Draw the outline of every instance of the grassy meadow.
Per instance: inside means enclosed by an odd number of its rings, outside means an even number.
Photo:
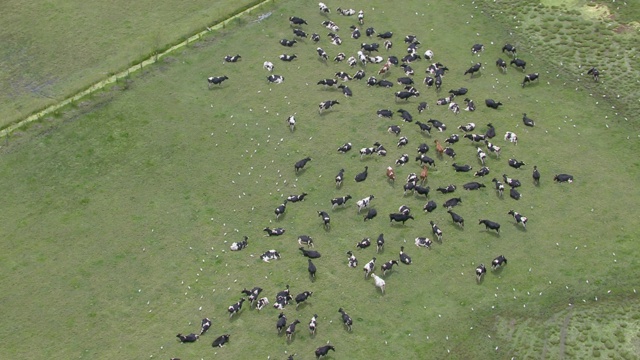
[[[416,34],[421,42],[420,54],[429,48],[450,70],[439,93],[422,85],[427,61],[412,63],[421,96],[396,104],[392,89],[368,88],[363,80],[348,82],[355,96],[346,99],[338,90],[322,88],[315,83],[340,71],[356,73],[344,63],[318,61],[315,47],[322,46],[332,59],[339,51],[353,56],[363,40],[350,39],[348,29],[357,20],[336,14],[320,15],[315,3],[276,1],[270,17],[258,23],[248,18],[161,59],[149,67],[1,140],[0,177],[4,189],[0,209],[0,236],[1,336],[21,338],[0,344],[1,358],[57,359],[156,358],[283,358],[311,359],[316,348],[329,342],[337,348],[329,359],[400,358],[404,359],[638,358],[636,274],[640,269],[635,241],[639,234],[635,209],[639,195],[638,126],[600,95],[607,91],[554,65],[564,45],[540,48],[534,37],[519,57],[527,60],[527,72],[541,72],[540,80],[521,88],[523,73],[512,67],[503,75],[494,64],[504,43],[527,44],[527,34],[507,30],[507,22],[490,7],[482,12],[469,2],[407,3],[400,7],[378,0],[366,3],[364,27],[373,26],[378,32],[393,31],[394,48],[379,55],[404,56],[403,35]],[[444,139],[468,122],[474,122],[480,134],[491,121],[499,135],[491,141],[503,148],[500,160],[489,154],[490,176],[479,180],[470,173],[454,173],[449,158],[436,158],[427,183],[439,208],[427,215],[422,210],[426,197],[402,194],[405,176],[421,169],[414,160],[416,145]],[[241,297],[240,289],[260,286],[270,301],[288,284],[294,295],[306,290],[315,292],[305,305],[286,307],[287,320],[301,320],[292,342],[276,333],[277,310],[270,306],[259,312],[246,306],[230,320],[226,308]],[[363,280],[362,266],[375,255],[378,265],[397,257],[401,245],[413,259],[412,266],[400,265],[386,275],[386,293],[382,296],[371,280]],[[416,120],[440,119],[449,127],[444,133],[421,134],[417,125],[374,115],[381,108],[410,110]],[[466,87],[479,109],[457,115],[434,102],[458,87]],[[295,14],[310,22],[303,29],[323,35],[318,45],[307,39],[288,49],[277,44],[280,38],[293,38],[287,18]],[[296,238],[303,233],[312,236],[322,257],[314,261],[319,270],[316,281],[310,281]],[[497,197],[490,180],[505,173],[522,181],[522,200]],[[480,169],[475,145],[464,138],[454,146],[457,161]],[[474,268],[503,253],[509,264],[476,283]],[[176,333],[198,332],[203,316],[214,321],[211,330],[194,344],[178,344]],[[444,230],[444,239],[428,249],[413,246],[415,236],[433,237],[429,224],[432,219]],[[441,204],[453,195],[464,200],[454,211],[466,219],[465,229],[455,226]],[[379,217],[365,223],[354,202],[371,194]],[[320,23],[328,17],[340,26],[341,47],[330,44]],[[375,238],[383,232],[387,243],[379,255],[373,247],[355,251],[355,243],[365,237]],[[391,226],[386,215],[408,204],[416,220]],[[304,202],[288,204],[285,215],[276,221],[273,211],[289,194],[309,193]],[[410,164],[396,168],[397,183],[388,183],[383,171],[405,152],[411,156]],[[387,157],[360,158],[357,150],[379,141],[388,149]],[[272,60],[285,83],[268,85],[262,64]],[[386,127],[399,124],[410,145],[400,149]],[[499,236],[477,225],[477,219],[490,219],[502,224]],[[511,208],[529,217],[528,229],[522,230],[507,213]],[[348,194],[354,196],[345,208],[331,210],[329,199]],[[344,330],[337,309],[342,306],[354,320],[353,332]],[[281,252],[282,259],[265,264],[258,257],[270,248]],[[553,184],[552,175],[565,172],[576,176],[573,184]],[[230,343],[221,349],[210,348],[214,337],[231,333]],[[229,244],[249,236],[249,248],[239,252],[229,252]],[[207,89],[206,76],[228,75],[223,85]],[[282,237],[263,237],[264,226],[287,228]],[[323,228],[316,211],[328,210],[332,218],[330,231]],[[346,266],[346,251],[353,250],[361,263],[355,270]],[[318,102],[339,99],[334,109],[318,115]],[[310,336],[306,325],[313,314],[319,314],[317,335]],[[292,164],[308,155],[313,160],[296,176]],[[462,72],[479,60],[484,67],[473,79]],[[538,187],[531,182],[532,165],[537,165],[544,177]],[[469,193],[461,185],[476,180],[488,187]],[[503,141],[504,131],[515,131],[519,138],[518,146]],[[459,187],[454,194],[442,195],[434,189],[452,183]],[[486,97],[505,103],[498,111],[483,106]],[[357,184],[352,178],[368,165],[369,179]],[[336,190],[333,176],[344,167],[345,183]],[[507,166],[508,157],[527,162],[519,171]],[[474,43],[483,43],[487,50],[476,56],[468,51]],[[242,54],[241,62],[222,64],[226,54]],[[537,121],[533,129],[522,126],[522,112]],[[291,133],[285,119],[294,112],[299,123]],[[334,151],[346,141],[355,149],[345,155]],[[282,52],[299,56],[289,64],[277,59]],[[416,110],[419,101],[427,101],[431,107],[421,115]],[[348,0],[338,6],[359,10],[360,3]],[[371,77],[381,65],[361,67]],[[403,76],[400,68],[393,68],[387,79]]]

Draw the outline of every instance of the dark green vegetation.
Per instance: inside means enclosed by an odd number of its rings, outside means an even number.
[[[26,2],[9,0],[3,2],[0,38],[0,93],[0,129],[22,119],[35,111],[56,103],[77,92],[152,55],[165,49],[171,44],[182,41],[187,37],[223,19],[236,10],[257,2],[252,0],[228,1],[224,0],[210,1],[111,1],[107,2],[66,0],[61,2],[37,1]]]
[[[512,68],[502,75],[493,66],[503,44],[513,39],[467,3],[389,6],[380,0],[366,9],[366,25],[395,32],[393,54],[402,55],[401,36],[412,33],[451,70],[439,95],[420,84],[421,97],[396,104],[391,89],[367,88],[363,82],[350,82],[355,97],[346,100],[338,91],[322,89],[314,83],[341,70],[355,72],[344,64],[321,63],[310,40],[285,50],[276,40],[292,37],[286,18],[294,13],[309,20],[308,31],[324,34],[315,5],[281,2],[266,21],[223,32],[162,59],[158,64],[14,135],[1,147],[0,176],[4,190],[0,210],[2,317],[0,334],[6,339],[20,335],[20,341],[5,341],[0,348],[7,358],[212,358],[286,358],[285,352],[312,359],[313,350],[329,341],[338,349],[332,358],[458,358],[565,357],[637,353],[635,275],[639,269],[637,257],[638,148],[638,129],[586,91],[563,71],[547,73],[546,51],[521,54],[530,65],[527,72],[541,72],[540,81],[521,89],[522,73]],[[491,176],[506,173],[523,181],[523,200],[498,199],[490,188],[468,193],[459,188],[473,176],[453,173],[450,160],[438,159],[427,180],[431,189],[454,182],[464,203],[454,210],[468,220],[464,230],[453,225],[441,205],[449,196],[430,194],[440,207],[429,216],[421,212],[425,197],[402,196],[402,179],[419,168],[414,161],[396,169],[398,181],[388,184],[383,170],[405,151],[414,157],[416,144],[441,139],[472,120],[482,132],[491,121],[499,132],[494,142],[504,148],[500,161],[490,157]],[[305,306],[286,308],[288,319],[302,321],[291,344],[274,330],[277,313],[271,306],[260,312],[246,308],[230,321],[226,308],[240,298],[242,287],[262,286],[270,300],[289,283],[293,293],[315,291]],[[385,296],[363,277],[361,266],[374,255],[380,264],[395,257],[403,244],[415,263],[389,272]],[[416,120],[439,119],[450,127],[444,134],[420,135],[416,125],[376,118],[377,108],[409,109]],[[478,106],[477,112],[454,115],[434,102],[451,88],[466,87]],[[323,257],[315,261],[319,278],[311,283],[295,239],[303,233],[312,236]],[[360,266],[349,270],[345,253],[364,237],[374,238],[383,232],[388,244],[381,255],[372,248],[356,251]],[[338,51],[354,54],[358,42],[348,38],[347,27],[356,20],[333,15],[345,44],[331,46],[324,35],[320,45],[333,57]],[[332,229],[325,232],[315,211],[330,209],[329,198],[349,194],[354,198],[346,209],[331,211]],[[487,274],[482,284],[475,284],[474,267],[504,253],[510,263],[500,271]],[[207,316],[214,322],[208,334],[194,344],[179,345],[174,334],[198,331],[200,319]],[[433,219],[445,232],[443,243],[434,243],[431,250],[415,248],[414,237],[431,237],[428,221]],[[365,225],[355,207],[355,201],[371,194],[379,216]],[[390,227],[386,216],[403,204],[411,206],[417,220]],[[464,139],[456,146],[457,162],[479,167],[473,145]],[[389,150],[389,156],[360,160],[356,150],[380,140]],[[303,203],[289,204],[286,214],[276,223],[273,210],[288,194],[310,193]],[[262,62],[269,59],[286,81],[281,85],[267,85]],[[385,131],[389,124],[400,124],[410,143],[406,149],[395,149],[396,138]],[[506,213],[513,208],[531,218],[526,231],[521,230]],[[344,331],[337,308],[343,306],[355,321],[352,334]],[[479,217],[502,223],[500,237],[477,225]],[[284,226],[288,232],[280,238],[263,238],[263,226]],[[284,257],[267,265],[257,258],[268,249],[278,249]],[[332,98],[342,102],[333,110],[318,116],[317,103]],[[231,254],[229,244],[245,235],[249,236],[249,249]],[[573,184],[553,184],[552,175],[564,171],[577,177]],[[230,332],[232,341],[222,349],[211,349],[212,338]],[[314,313],[320,315],[317,336],[310,337],[305,326]],[[225,74],[230,80],[208,91],[206,77]],[[485,67],[473,80],[461,73],[478,60]],[[539,166],[544,178],[538,188],[529,181],[533,164]],[[314,158],[297,177],[292,164],[308,155]],[[343,189],[335,190],[333,178],[340,168],[346,169]],[[506,104],[498,111],[484,107],[483,99],[491,97]],[[520,135],[517,147],[501,139],[507,129]],[[355,185],[353,176],[369,165],[369,180]],[[300,59],[288,64],[276,59],[280,53],[297,53]],[[222,65],[223,55],[241,53],[240,63]],[[505,164],[511,156],[528,163],[518,171]],[[522,111],[538,121],[535,128],[522,127]],[[488,48],[479,56],[471,56],[469,49],[477,41]],[[292,134],[284,120],[294,112],[299,123]],[[355,148],[344,156],[334,150],[348,140]],[[417,102],[427,100],[431,108],[418,116]],[[413,64],[420,82],[426,62]],[[367,65],[367,75],[372,75],[380,66]],[[394,68],[388,78],[393,80],[402,73]]]

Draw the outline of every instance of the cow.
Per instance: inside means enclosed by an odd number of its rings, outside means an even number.
[[[338,173],[335,178],[336,187],[338,188],[341,187],[344,177],[344,169],[340,169]]]
[[[438,241],[442,241],[443,232],[442,231],[433,221],[430,221],[430,226],[431,224],[433,234],[437,237]]]
[[[221,85],[224,81],[228,79],[228,77],[226,76],[220,76],[216,77],[209,77],[207,78],[208,82],[208,87],[211,88],[211,85]]]
[[[392,213],[389,215],[390,221],[391,223],[395,221],[396,222],[402,222],[403,224],[404,225],[406,221],[410,219],[414,220],[414,218],[412,215],[408,215],[403,213]]]
[[[411,122],[413,121],[413,117],[412,116],[408,111],[403,109],[399,109],[398,111],[397,109],[397,113],[400,113],[400,117],[406,122]]]
[[[263,66],[267,71],[272,72],[274,68],[274,64],[272,62],[266,61],[263,64]]]
[[[321,359],[319,358],[325,356],[328,354],[329,350],[331,350],[335,352],[335,347],[331,345],[326,345],[321,347],[320,347],[315,350],[316,359]],[[349,324],[349,329],[351,329],[350,325]]]
[[[476,266],[476,278],[478,283],[481,282],[483,276],[486,272],[487,271],[485,266],[484,264],[480,264],[477,268]]]
[[[435,210],[437,207],[437,205],[435,201],[431,200],[424,205],[423,210],[427,212],[431,212]]]
[[[538,79],[539,77],[539,73],[526,74],[521,85],[523,87],[524,87],[526,83],[533,82],[533,81]]]
[[[533,170],[532,176],[534,184],[539,185],[541,175],[538,169],[537,170],[537,166],[534,165]]]
[[[318,252],[314,250],[307,250],[302,247],[299,247],[299,249],[302,253],[303,256],[313,259],[322,257],[320,256],[322,255]]]
[[[554,176],[553,180],[559,183],[565,182],[572,183],[574,179],[575,178],[571,175],[567,174],[558,174]]]
[[[522,69],[523,73],[525,71],[526,65],[526,61],[525,61],[521,59],[514,59],[510,61],[510,64]]]
[[[345,85],[343,84],[342,84],[337,87],[340,89],[342,89],[343,95],[348,98],[352,96],[353,94],[351,89]]]
[[[204,318],[201,322],[201,328],[200,335],[202,335],[210,328],[212,323],[210,319],[208,318]]]
[[[213,341],[212,346],[213,347],[222,347],[228,342],[230,338],[230,334],[225,334],[218,337]]]
[[[297,56],[296,54],[290,55],[285,54],[281,54],[280,56],[279,54],[279,59],[286,62],[290,62],[297,58]]]
[[[463,228],[464,226],[464,221],[463,217],[457,214],[451,210],[448,210],[447,213],[449,213],[451,215],[452,219],[453,222],[457,224],[461,227]]]
[[[278,84],[283,83],[284,79],[284,77],[280,75],[276,75],[272,74],[267,77],[268,82]]]
[[[230,247],[231,251],[239,251],[247,247],[248,245],[248,238],[249,237],[245,236],[243,237],[243,241],[239,242],[233,242]]]
[[[176,337],[180,339],[178,340],[182,343],[190,343],[194,342],[200,337],[199,335],[194,333],[191,333],[187,335],[177,334]]]
[[[456,186],[453,184],[449,184],[448,186],[444,187],[440,187],[435,190],[442,192],[440,193],[444,194],[451,193],[455,191],[456,190]]]
[[[386,175],[389,181],[394,182],[396,178],[396,176],[394,170],[391,166],[388,166],[386,170]]]
[[[429,239],[425,237],[416,237],[414,241],[415,245],[418,247],[425,247],[430,248],[432,241]]]
[[[371,200],[375,198],[374,195],[370,195],[358,201],[357,200],[358,213],[363,209],[369,206]]]
[[[408,101],[409,98],[413,97],[417,97],[420,95],[419,92],[415,91],[400,91],[395,93],[395,99],[396,101],[399,99],[403,100]]]
[[[401,251],[400,249],[399,257],[401,262],[407,265],[409,265],[413,262],[412,261],[411,257],[404,252],[404,246],[401,246]]]
[[[507,131],[504,137],[505,141],[508,141],[517,145],[518,139],[517,135],[513,132]]]
[[[595,82],[598,82],[599,80],[599,71],[597,68],[593,67],[588,70],[587,74],[592,75],[593,78]]]
[[[383,275],[386,275],[386,272],[392,269],[393,265],[398,265],[398,261],[394,260],[391,260],[382,264],[381,268],[383,272]]]
[[[301,160],[300,160],[294,164],[295,172],[297,173],[305,167],[305,165],[312,159],[309,157],[307,157]]]
[[[325,229],[329,229],[330,227],[330,217],[327,212],[323,211],[317,211],[318,215],[318,216],[322,218]]]
[[[292,47],[296,42],[297,44],[297,40],[294,40],[282,39],[278,42],[283,46],[288,47]]]
[[[508,160],[508,165],[516,169],[518,169],[523,166],[526,165],[523,161],[519,161],[515,159],[512,158]]]
[[[502,50],[503,54],[505,52],[510,55],[514,57],[516,56],[516,47],[511,44],[508,43],[503,46]]]
[[[504,186],[502,182],[501,182],[495,178],[494,177],[491,181],[495,183],[495,188],[498,193],[498,194],[501,198],[503,195],[504,190]]]
[[[334,105],[339,104],[341,104],[336,100],[328,100],[320,103],[318,107],[319,107],[319,113],[322,113],[323,111],[331,109]]]
[[[492,269],[495,270],[501,266],[506,265],[507,263],[507,259],[502,255],[501,255],[492,260]]]
[[[434,119],[431,119],[427,121],[429,123],[434,127],[438,129],[441,132],[445,131],[447,127],[446,128],[446,124],[443,123],[438,120]]]
[[[512,187],[510,190],[510,197],[514,199],[515,200],[519,200],[522,196],[522,194],[517,191],[516,188]]]
[[[319,46],[316,50],[316,51],[318,55],[322,60],[327,61],[328,59],[328,54],[320,47]]]
[[[343,323],[347,328],[350,332],[352,329],[353,320],[351,318],[342,308],[339,308],[338,312],[341,314]]]
[[[451,198],[444,202],[443,206],[450,210],[452,208],[456,206],[462,202],[462,200],[459,196],[458,198]]]
[[[365,181],[368,175],[368,166],[365,166],[364,171],[360,173],[357,174],[354,178],[355,181],[357,182],[361,182]]]
[[[474,177],[482,177],[487,175],[490,173],[490,169],[486,166],[483,166],[482,168],[474,173]]]
[[[307,300],[307,299],[314,293],[309,291],[304,291],[296,296],[295,298],[296,304],[296,308],[301,304]]]
[[[463,187],[466,190],[477,190],[481,188],[484,188],[485,186],[484,184],[476,182],[471,182],[464,184]]]
[[[456,154],[454,150],[452,148],[448,147],[446,147],[443,151],[444,154],[452,158],[453,159],[455,159]]]
[[[484,224],[486,229],[489,230],[495,230],[499,235],[500,231],[500,224],[489,220],[483,219],[485,220],[480,219],[482,220],[479,220],[479,225],[482,224]]]
[[[358,263],[357,259],[350,250],[349,252],[348,250],[347,255],[349,255],[348,260],[348,266],[352,268],[353,268],[357,267]]]
[[[480,52],[484,51],[484,46],[481,44],[474,44],[471,49],[472,53],[475,54],[479,53]]]
[[[467,70],[465,71],[464,75],[469,74],[471,74],[471,77],[473,77],[473,74],[479,71],[482,65],[481,63],[476,63]]]
[[[279,236],[284,234],[286,230],[283,228],[278,228],[272,229],[268,227],[264,228],[263,231],[267,232],[267,235],[265,236]]]
[[[487,126],[488,128],[486,132],[485,131],[485,136],[489,139],[491,139],[495,137],[496,136],[495,127],[490,123],[488,123]]]
[[[335,207],[340,206],[344,206],[348,200],[352,198],[349,194],[345,196],[332,199],[331,200],[332,208],[335,209]]]
[[[509,210],[508,214],[513,216],[516,221],[517,224],[521,224],[526,230],[526,224],[528,220],[528,218],[513,210]]]
[[[507,177],[507,175],[505,174],[503,174],[503,178],[506,184],[507,183],[510,187],[514,188],[519,187],[521,186],[521,182],[519,180]]]
[[[428,108],[428,106],[427,102],[421,102],[418,106],[418,108],[417,109],[420,114]]]
[[[322,2],[320,2],[318,3],[320,11],[322,13],[328,14],[329,12],[330,14],[330,9]]]
[[[313,239],[307,235],[300,235],[297,240],[300,246],[301,245],[307,245],[308,247],[312,247],[314,246],[313,241]]]
[[[465,134],[463,137],[468,139],[474,142],[480,142],[485,140],[486,138],[487,137],[483,134]]]
[[[424,164],[428,164],[432,166],[435,166],[435,160],[424,154],[419,155],[421,156],[417,156],[415,160],[420,162],[420,165],[423,166]]]
[[[470,165],[458,165],[457,163],[453,163],[452,166],[456,172],[467,172],[473,169],[472,168]]]
[[[280,258],[280,253],[275,250],[269,250],[261,255],[260,257],[263,261],[268,262],[271,260],[278,259]]]
[[[370,220],[376,217],[377,215],[377,211],[374,209],[372,208],[368,210],[367,215],[365,215],[364,220],[365,221]]]
[[[500,101],[496,102],[495,100],[491,99],[486,99],[485,102],[486,106],[493,109],[498,109],[499,107],[499,106],[503,105]]]
[[[361,33],[359,29],[355,26],[353,25],[349,28],[352,29],[351,36],[351,38],[355,39],[359,39],[361,37]]]
[[[276,207],[276,208],[274,211],[274,212],[276,216],[276,220],[278,220],[281,215],[285,213],[286,209],[286,205],[288,201],[288,200],[285,199],[283,203]]]
[[[307,38],[308,36],[308,34],[302,30],[297,28],[296,27],[293,31],[294,35],[299,37],[302,38]]]
[[[496,66],[501,69],[502,72],[505,73],[506,73],[507,69],[507,63],[502,58],[498,58],[496,61]]]
[[[230,313],[229,317],[231,317],[236,314],[242,309],[242,305],[245,300],[245,298],[243,297],[237,302],[228,307],[228,312]]]
[[[344,144],[337,149],[337,151],[344,154],[345,153],[352,149],[352,144],[349,142]]]
[[[315,335],[315,332],[317,328],[317,321],[318,315],[316,314],[314,314],[309,323],[309,330],[312,336]]]

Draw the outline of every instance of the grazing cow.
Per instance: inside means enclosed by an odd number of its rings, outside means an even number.
[[[462,199],[458,197],[459,198],[451,198],[446,201],[444,201],[446,202],[442,205],[448,209],[450,209],[456,206],[462,202]]]
[[[177,334],[176,337],[179,338],[180,342],[183,343],[191,343],[196,341],[199,337],[200,336],[194,333],[191,333],[187,335]]]
[[[322,257],[320,256],[322,255],[318,252],[314,250],[307,250],[302,247],[299,247],[299,249],[302,253],[303,256],[313,259]]]
[[[428,169],[426,165],[422,165],[422,170],[420,176],[421,182],[423,185],[426,181],[428,177]]]
[[[317,328],[317,321],[318,315],[316,314],[314,314],[309,323],[309,330],[312,336],[316,334],[315,333]]]
[[[598,82],[599,80],[599,71],[597,68],[593,67],[588,70],[587,74],[592,75],[595,82]]]
[[[376,251],[378,253],[382,250],[384,246],[384,242],[385,242],[383,233],[381,233],[378,237],[376,241],[377,246]]]
[[[208,82],[208,87],[211,88],[211,85],[221,85],[224,81],[228,79],[228,77],[226,76],[221,76],[217,77],[209,77],[207,78]]]
[[[298,195],[291,195],[287,197],[287,200],[290,202],[296,202],[303,201],[304,199],[308,194],[303,192],[302,194]]]
[[[350,143],[346,143],[337,149],[337,151],[344,154],[345,153],[352,149],[352,144]]]
[[[268,233],[267,234],[266,236],[279,236],[284,234],[285,233],[285,229],[283,228],[278,228],[272,229],[268,227],[266,227],[262,230]]]
[[[340,169],[340,170],[336,176],[335,179],[336,187],[341,187],[342,181],[343,183],[344,173],[344,169]]]
[[[412,116],[408,111],[403,109],[400,109],[396,111],[401,114],[400,117],[406,122],[411,122],[413,121],[413,117]]]
[[[500,231],[500,224],[489,220],[484,219],[486,220],[479,220],[479,225],[482,224],[484,224],[486,229],[489,230],[495,230],[499,235]]]
[[[470,132],[474,130],[476,126],[475,123],[471,122],[465,125],[461,125],[457,128],[465,132]]]
[[[521,186],[521,182],[519,180],[507,177],[507,175],[505,174],[503,174],[503,179],[510,187],[514,188],[519,187]]]
[[[404,225],[406,221],[410,219],[414,220],[414,217],[410,215],[402,213],[392,213],[389,215],[390,221],[391,222],[402,222]]]
[[[297,173],[305,167],[305,165],[312,159],[309,157],[307,157],[295,163],[294,168],[295,168],[295,172]]]
[[[558,174],[554,176],[553,180],[559,183],[566,182],[572,183],[574,178],[573,177],[572,175],[566,174]]]
[[[428,156],[424,154],[420,154],[422,155],[417,156],[415,160],[420,162],[420,164],[422,167],[425,163],[431,165],[431,166],[435,166],[435,162],[434,159],[433,159]]]
[[[302,30],[297,28],[295,29],[293,29],[293,31],[294,35],[299,37],[302,38],[307,38],[308,36],[308,34]]]
[[[391,166],[388,166],[386,170],[386,175],[389,181],[394,182],[396,178],[396,176],[394,170]]]
[[[364,171],[360,173],[357,174],[354,178],[355,181],[357,182],[361,182],[365,181],[368,175],[368,166],[365,166]]]
[[[425,237],[416,237],[414,241],[415,245],[419,247],[425,247],[429,248],[431,246],[432,242],[431,240]]]
[[[323,211],[318,211],[317,210],[318,216],[322,218],[325,229],[331,228],[330,227],[330,217],[327,212]]]
[[[392,269],[393,265],[398,265],[398,261],[394,260],[391,260],[382,264],[381,268],[383,272],[383,275],[386,275],[386,272]]]
[[[419,114],[420,114],[425,110],[429,107],[428,106],[427,102],[421,102],[418,106],[417,111],[418,109]]]
[[[443,147],[438,139],[434,140],[434,142],[436,147],[436,151],[441,157],[444,152],[444,147]]]
[[[496,154],[496,156],[498,159],[501,152],[501,148],[500,147],[493,144],[487,140],[485,140],[485,144],[486,144],[489,151]]]
[[[437,207],[437,205],[434,200],[430,200],[424,205],[423,210],[427,212],[431,212],[435,210]]]
[[[274,64],[272,62],[266,61],[263,64],[263,66],[267,71],[272,72],[274,68]]]
[[[466,190],[477,190],[481,188],[484,188],[485,186],[484,184],[476,182],[471,182],[464,184],[463,187]]]
[[[353,268],[357,267],[358,263],[357,259],[350,250],[346,253],[349,255],[348,260],[348,266],[352,268]]]
[[[230,247],[231,251],[239,251],[247,247],[248,245],[248,238],[249,237],[245,236],[243,237],[243,241],[239,242],[233,242]]]
[[[533,82],[533,81],[538,79],[539,77],[539,73],[533,73],[525,75],[524,79],[521,85],[523,87],[524,87],[526,83]]]
[[[345,85],[343,84],[342,84],[337,87],[340,89],[342,89],[343,95],[345,95],[345,97],[351,97],[353,94],[351,89]]]
[[[541,175],[537,168],[538,167],[534,165],[533,170],[532,176],[534,184],[538,185],[539,184]]]
[[[288,47],[292,47],[296,42],[297,44],[297,40],[294,40],[282,39],[278,42],[283,46]]]
[[[468,139],[474,142],[478,142],[483,141],[487,138],[486,137],[484,134],[465,134],[463,137]]]
[[[474,177],[482,177],[487,175],[490,173],[490,169],[488,167],[484,166],[482,168],[474,173]]]
[[[453,222],[457,224],[461,227],[464,227],[464,221],[463,217],[457,214],[451,210],[446,211],[451,215],[452,219]]]
[[[240,292],[248,296],[248,300],[252,306],[254,302],[258,297],[263,290],[262,288],[258,287],[254,287],[253,289],[249,290],[245,288]]]
[[[493,125],[490,123],[488,124],[487,125],[488,129],[487,130],[485,133],[485,136],[489,139],[491,139],[495,137],[496,135],[495,129]]]
[[[442,241],[443,232],[442,231],[433,221],[430,221],[430,226],[431,224],[433,234],[438,238],[438,241]]]
[[[474,44],[471,49],[472,53],[475,54],[479,53],[480,52],[484,51],[484,46],[481,44]]]
[[[510,61],[510,64],[522,69],[523,73],[525,71],[526,65],[526,61],[525,61],[521,59],[514,59]]]
[[[516,221],[517,224],[521,224],[526,230],[526,224],[528,220],[528,218],[513,210],[509,210],[508,214],[513,216]]]
[[[399,253],[399,258],[401,262],[407,265],[410,265],[412,262],[412,260],[410,256],[405,253],[404,252],[404,246],[401,246],[401,249]]]
[[[482,65],[481,63],[476,63],[467,70],[465,71],[464,75],[469,74],[471,74],[471,77],[473,77],[473,74],[479,71]]]
[[[423,187],[419,185],[415,185],[414,187],[414,191],[418,193],[420,195],[425,195],[427,198],[430,190],[430,187]]]
[[[372,272],[371,276],[374,280],[375,284],[375,286],[381,289],[382,294],[384,294],[385,286],[386,285],[384,280],[378,276],[373,273]]]
[[[213,341],[212,346],[213,347],[222,347],[228,342],[230,338],[230,334],[225,334],[218,337]]]
[[[508,161],[508,165],[516,169],[518,169],[522,166],[526,165],[524,162],[516,160],[517,159],[509,159]]]
[[[365,265],[363,269],[364,270],[364,274],[365,280],[369,275],[373,270],[374,270],[375,266],[376,257],[373,257],[371,261],[370,261],[366,264]]]
[[[507,62],[500,58],[498,58],[496,62],[496,66],[500,68],[503,73],[506,73],[507,69]]]
[[[238,62],[242,57],[243,56],[237,55],[227,55],[224,57],[224,61],[227,62]]]
[[[495,184],[495,188],[498,193],[498,194],[501,198],[503,195],[504,190],[504,186],[500,181],[493,177],[492,182],[496,183]]]
[[[307,245],[308,247],[312,247],[314,246],[313,241],[313,239],[307,235],[300,235],[297,240],[300,246],[301,245]]]
[[[268,82],[278,84],[282,83],[284,81],[284,77],[280,75],[274,75],[272,74],[267,77]]]
[[[281,215],[285,213],[286,209],[286,205],[288,201],[289,200],[286,200],[274,210],[274,212],[276,216],[276,220],[278,220]]]
[[[295,331],[295,328],[298,323],[300,323],[300,322],[297,318],[294,322],[290,323],[285,332],[286,336],[289,341],[291,341],[292,336]]]
[[[335,207],[345,205],[348,200],[352,198],[349,194],[345,196],[332,199],[331,200],[332,208],[335,209]]]
[[[263,261],[268,262],[271,260],[278,259],[280,258],[280,254],[275,250],[269,250],[261,255],[260,257]]]
[[[279,335],[284,328],[286,327],[286,315],[282,312],[278,315],[278,319],[276,324],[276,328],[278,332]]]
[[[324,101],[319,104],[319,113],[321,113],[325,110],[329,110],[330,109],[335,105],[340,103],[336,100],[326,100],[328,101]]]
[[[290,16],[289,19],[291,25],[301,25],[303,24],[308,25],[308,24],[304,19],[294,16]]]
[[[411,67],[410,65],[406,64],[402,64],[401,66],[405,74],[405,75],[409,76],[414,75],[414,71]],[[409,83],[412,84],[413,84],[413,80]]]
[[[311,259],[308,259],[308,270],[309,274],[312,279],[315,279],[315,275],[317,271],[317,269],[315,265],[313,263]]]
[[[492,99],[486,99],[485,102],[486,106],[493,109],[498,109],[499,106],[503,105],[501,102],[497,102]]]
[[[397,145],[398,148],[404,146],[408,144],[408,140],[405,136],[399,138]]]
[[[320,12],[325,13],[330,13],[330,9],[322,2],[319,2],[319,6]]]
[[[510,197],[514,199],[514,200],[518,200],[522,197],[521,193],[520,193],[516,190],[517,189],[512,187],[510,190]]]
[[[421,143],[417,148],[417,152],[420,154],[424,154],[428,152],[429,150],[429,146],[425,143]]]
[[[230,313],[230,317],[237,313],[241,310],[243,302],[245,301],[245,298],[244,297],[239,300],[239,301],[228,307],[228,312]]]
[[[370,195],[358,201],[357,200],[358,213],[363,209],[369,206],[371,200],[375,198],[374,195]]]
[[[508,43],[503,46],[502,50],[503,54],[505,52],[510,55],[515,57],[516,55],[516,47],[511,44]]]
[[[285,54],[281,54],[279,57],[279,59],[286,62],[290,62],[297,58],[297,56],[296,54],[290,55]]]
[[[377,216],[377,212],[376,210],[372,208],[373,209],[369,209],[366,216],[364,217],[364,221],[370,220],[376,217]]]
[[[200,335],[203,335],[211,326],[211,320],[208,318],[203,318],[201,322],[201,328]]]
[[[502,255],[501,255],[492,260],[492,269],[495,270],[501,266],[506,265],[507,263],[507,259]]]
[[[457,163],[453,163],[452,166],[456,172],[467,172],[473,169],[472,168],[470,165],[458,165]]]
[[[517,135],[513,132],[507,131],[504,137],[505,141],[508,141],[515,144],[516,146],[518,140]]]
[[[313,33],[311,36],[312,42],[313,40],[315,44],[316,43],[320,41],[320,35],[316,33]]]
[[[431,129],[431,126],[428,124],[423,123],[419,121],[416,121],[416,124],[420,127],[420,131],[423,131],[427,133],[430,133]]]
[[[269,301],[267,297],[263,297],[259,299],[258,300],[256,304],[256,308],[258,311],[262,310],[265,306],[269,304]]]
[[[445,155],[446,155],[452,158],[453,159],[455,159],[456,154],[454,150],[452,148],[448,147],[446,147],[443,151]]]
[[[430,123],[430,124],[441,132],[445,131],[446,129],[446,124],[443,123],[438,120],[434,119],[431,119],[426,122]]]
[[[527,117],[526,113],[523,113],[523,119],[522,119],[525,126],[534,127],[535,125],[535,124],[534,120],[528,117]]]
[[[455,191],[456,190],[456,186],[453,184],[449,184],[448,186],[444,187],[440,187],[435,190],[442,192],[440,193],[444,194],[451,193]]]
[[[321,347],[320,347],[315,350],[316,359],[321,359],[319,358],[325,356],[328,354],[329,350],[331,350],[335,352],[335,347],[331,345],[326,345]],[[351,325],[349,325],[349,330],[351,329]],[[343,322],[344,320],[344,315],[343,317]]]
[[[367,238],[364,238],[356,243],[356,247],[359,249],[365,249],[371,246],[371,239]]]
[[[408,101],[409,98],[413,97],[417,97],[420,95],[419,92],[415,91],[400,91],[395,93],[395,99],[396,101],[399,99],[403,100]]]
[[[309,291],[305,291],[301,293],[297,295],[296,295],[295,299],[296,303],[296,308],[302,303],[308,299],[308,298],[314,293]]]
[[[483,276],[486,272],[487,271],[485,266],[484,264],[480,264],[477,268],[476,266],[476,278],[478,283],[481,282]]]

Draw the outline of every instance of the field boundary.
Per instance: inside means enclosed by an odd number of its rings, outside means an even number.
[[[120,79],[128,76],[132,73],[141,70],[145,67],[154,64],[163,57],[189,44],[194,41],[200,40],[203,35],[213,31],[225,28],[229,22],[246,14],[249,14],[269,2],[275,2],[275,0],[261,0],[260,2],[244,10],[240,11],[217,23],[211,26],[205,26],[205,29],[190,36],[185,40],[170,47],[166,50],[152,55],[146,59],[139,62],[116,74],[110,76],[98,82],[75,94],[69,96],[63,100],[31,115],[8,126],[0,131],[0,138],[9,136],[12,132],[53,112],[69,104],[95,92],[102,89],[106,86],[116,82]],[[262,14],[258,20],[261,20],[267,17]]]

